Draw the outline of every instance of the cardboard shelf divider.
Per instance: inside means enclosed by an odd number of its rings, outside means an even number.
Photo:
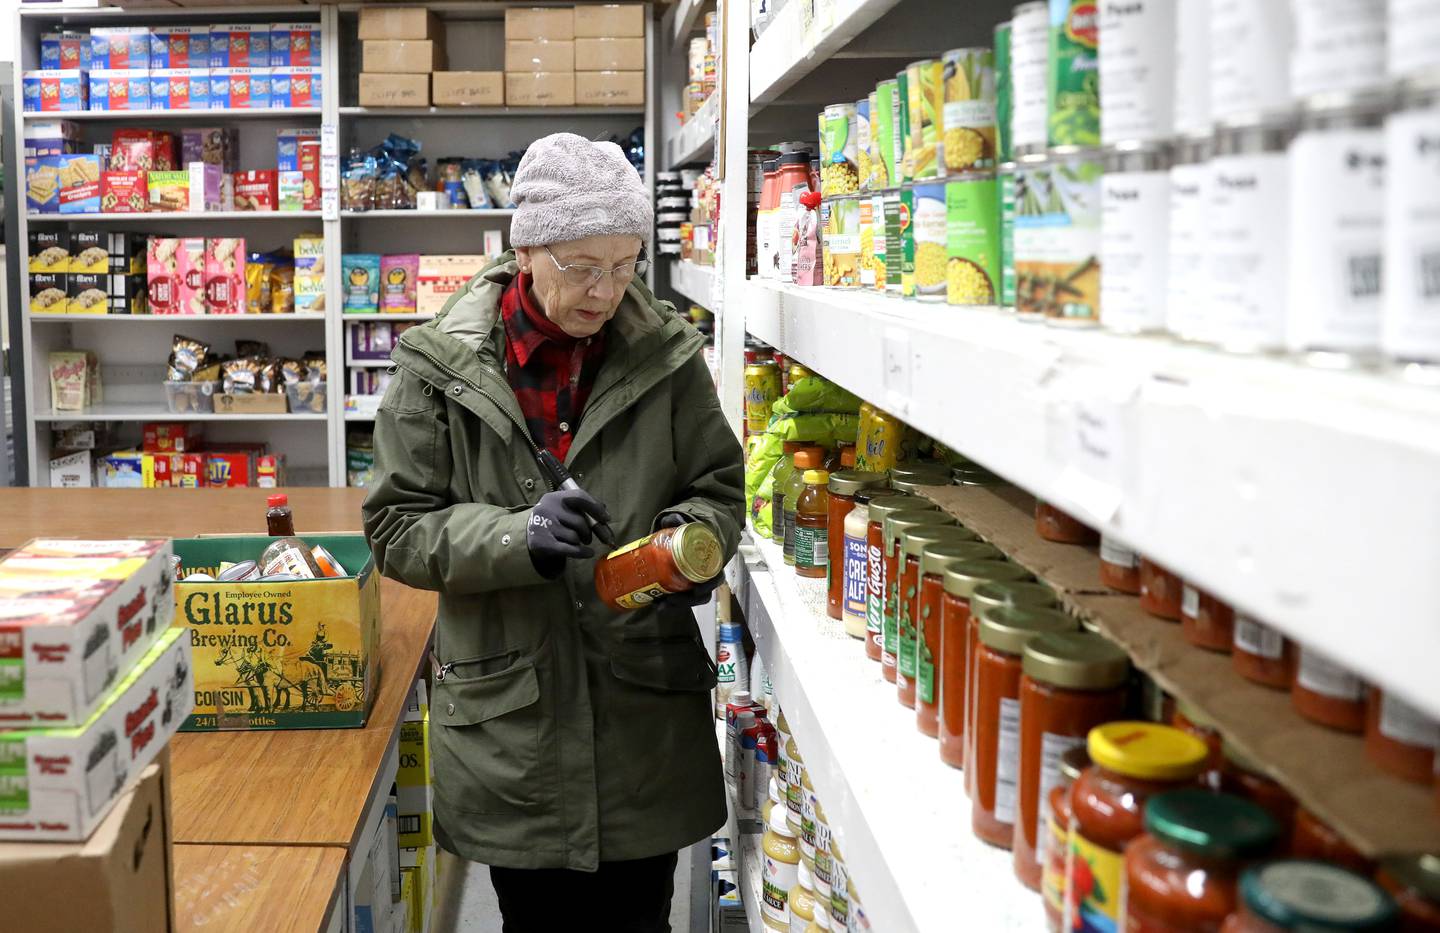
[[[1288,692],[1265,688],[1243,679],[1233,671],[1230,656],[1192,646],[1183,639],[1180,625],[1152,617],[1139,609],[1138,598],[1109,591],[1099,583],[1097,548],[1053,543],[1039,538],[1034,531],[1033,496],[1015,487],[950,487],[928,487],[924,495],[1054,588],[1069,611],[1096,624],[1103,633],[1128,651],[1134,664],[1170,694],[1189,703],[1216,722],[1225,738],[1255,761],[1311,811],[1330,824],[1366,856],[1440,851],[1440,811],[1436,808],[1433,788],[1398,779],[1381,771],[1365,757],[1362,737],[1333,731],[1303,719],[1292,709]]]

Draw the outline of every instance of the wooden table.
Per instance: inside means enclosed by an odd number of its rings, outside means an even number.
[[[404,701],[422,666],[435,618],[436,595],[381,580],[381,688],[364,729],[181,733],[172,742],[172,821],[175,846],[175,902],[180,930],[317,930],[327,915],[349,852],[357,845],[367,807],[384,788],[376,786],[385,756],[398,734]],[[264,533],[266,489],[181,490],[25,489],[0,488],[0,549],[14,548],[37,536],[193,536],[212,533]],[[299,531],[360,531],[361,489],[286,489]]]

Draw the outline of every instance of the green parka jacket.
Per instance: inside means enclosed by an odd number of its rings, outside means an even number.
[[[528,510],[549,490],[504,371],[504,332],[498,299],[519,268],[509,252],[469,282],[430,323],[406,331],[393,353],[394,375],[376,418],[374,484],[363,506],[364,526],[380,571],[411,586],[440,591],[435,651],[439,664],[430,709],[437,834],[442,846],[465,858],[503,867],[594,870],[599,862],[634,859],[674,851],[707,836],[725,821],[724,789],[711,705],[715,674],[691,612],[673,609],[614,613],[594,593],[594,560],[571,560],[557,580],[544,579],[531,564],[525,540]],[[736,551],[743,519],[742,451],[720,410],[696,331],[637,280],[606,327],[606,353],[566,462],[577,482],[606,504],[621,544],[648,534],[671,511],[705,523],[720,536],[727,558]]]

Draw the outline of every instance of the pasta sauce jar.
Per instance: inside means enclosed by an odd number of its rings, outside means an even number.
[[[1182,584],[1181,611],[1182,636],[1191,645],[1222,653],[1230,653],[1233,645],[1234,611],[1227,603],[1187,582]]]
[[[1139,561],[1140,599],[1140,608],[1149,614],[1171,621],[1181,621],[1182,584],[1178,577],[1157,563],[1142,556]]]
[[[1100,539],[1100,551],[1099,564],[1100,582],[1105,586],[1118,592],[1136,595],[1140,594],[1139,558],[1138,554],[1114,538],[1102,535]]]
[[[944,593],[944,571],[949,566],[971,560],[1000,559],[1003,555],[997,547],[980,541],[951,543],[943,542],[927,545],[921,553],[919,608],[915,617],[916,650],[915,705],[918,730],[929,737],[938,738],[940,683],[943,658],[942,649],[942,629]]]
[[[966,789],[973,799],[975,792],[975,771],[973,765],[975,752],[977,696],[977,666],[979,654],[979,630],[982,613],[1009,605],[1004,602],[994,602],[979,597],[978,592],[971,598],[971,611],[966,624],[964,664],[964,686],[963,767],[966,772]],[[987,582],[1031,582],[1034,574],[1016,564],[1006,561],[979,561],[957,565],[947,570],[947,575],[956,573],[985,578]]]
[[[1146,722],[1122,721],[1095,727],[1087,736],[1087,747],[1093,763],[1081,775],[1072,789],[1071,843],[1067,859],[1066,930],[1115,930],[1120,919],[1122,856],[1126,846],[1143,832],[1143,810],[1150,796],[1194,785],[1205,765],[1208,752],[1203,742],[1175,728]]]
[[[906,610],[905,587],[913,588],[918,583],[915,575],[909,581],[902,580],[903,562],[900,537],[911,529],[927,526],[957,525],[954,519],[938,511],[912,512],[896,512],[886,516],[883,536],[886,597],[883,623],[881,654],[882,674],[887,681],[896,683],[896,669],[899,652],[899,630],[901,613]]]
[[[1300,645],[1297,651],[1297,667],[1291,693],[1292,705],[1301,716],[1311,721],[1338,730],[1358,734],[1364,731],[1366,706],[1364,684],[1357,676],[1314,649]]]
[[[1419,783],[1430,783],[1433,778],[1437,748],[1440,744],[1440,724],[1418,709],[1391,693],[1371,687],[1364,733],[1366,756],[1383,770],[1398,777]]]
[[[1035,525],[1037,535],[1046,540],[1059,543],[1083,545],[1092,545],[1098,543],[1099,537],[1097,532],[1063,511],[1037,498],[1035,509]]]
[[[1290,837],[1289,854],[1295,858],[1314,859],[1336,864],[1365,875],[1371,874],[1374,869],[1374,863],[1357,850],[1326,823],[1302,806],[1297,806],[1294,815],[1294,822]]]
[[[927,511],[938,512],[938,508],[926,500],[918,499],[907,494],[892,490],[882,495],[878,492],[872,496],[868,508],[866,568],[867,576],[865,622],[865,651],[867,659],[881,661],[886,603],[888,591],[886,573],[887,562],[885,557],[884,524],[886,517],[893,513],[907,511]]]
[[[1070,823],[1072,819],[1071,792],[1082,771],[1091,764],[1087,750],[1083,745],[1070,749],[1061,755],[1058,767],[1059,778],[1046,797],[1048,818],[1043,829],[1045,840],[1041,891],[1048,933],[1061,933],[1067,895],[1067,878],[1066,865],[1069,846]]]
[[[1059,761],[1067,750],[1084,746],[1089,730],[1124,715],[1129,665],[1128,653],[1102,636],[1087,632],[1066,632],[1039,636],[1028,643],[1024,651],[1019,696],[1020,740],[1016,819],[1013,840],[1015,875],[1029,888],[1040,890],[1045,853],[1050,790],[1060,781]]]
[[[1243,614],[1236,614],[1232,658],[1234,669],[1240,676],[1259,684],[1277,689],[1289,689],[1293,673],[1293,647],[1279,633]]]
[[[618,612],[630,611],[648,605],[663,596],[686,591],[714,578],[721,571],[724,561],[723,547],[715,533],[703,522],[689,522],[679,526],[666,528],[614,550],[595,564],[594,583],[598,595],[610,608]]]
[[[1400,929],[1406,933],[1427,933],[1440,929],[1440,856],[1428,854],[1391,857],[1382,861],[1375,880],[1396,902],[1401,916]]]
[[[1241,877],[1239,910],[1226,919],[1220,933],[1277,933],[1330,930],[1361,933],[1394,929],[1398,911],[1392,898],[1373,882],[1344,868],[1316,861],[1288,859],[1248,868]]]
[[[1223,792],[1244,798],[1261,807],[1275,820],[1283,839],[1290,841],[1295,819],[1296,803],[1292,795],[1281,785],[1263,773],[1260,766],[1229,742],[1223,742],[1222,749],[1224,762],[1220,778],[1220,788]]]
[[[856,494],[863,489],[883,484],[886,480],[884,474],[847,470],[841,470],[830,474],[828,482],[828,557],[827,612],[831,618],[839,620],[844,617],[845,589],[845,573],[848,551],[845,536],[845,519],[856,504]]]
[[[1145,833],[1128,844],[1124,851],[1123,922],[1120,928],[1137,933],[1167,933],[1178,929],[1195,933],[1215,933],[1236,908],[1238,899],[1238,878],[1244,863],[1264,853],[1275,841],[1279,830],[1264,809],[1239,797],[1191,788],[1157,794],[1146,803],[1144,817]]]
[[[1030,574],[1019,566],[1002,561],[986,560],[977,568],[966,568],[954,563],[946,567],[942,581],[943,590],[941,620],[938,728],[941,760],[955,768],[963,767],[965,753],[964,740],[967,694],[967,643],[972,612],[976,605],[1006,606],[1010,605],[1034,608],[1049,608],[1057,604],[1054,592],[1044,584],[1021,582]],[[996,579],[996,575],[1013,578],[1008,582]]]
[[[1049,633],[1072,632],[1078,623],[1060,610],[1004,607],[982,610],[979,628],[973,768],[975,772],[971,827],[980,840],[1004,848],[1011,847],[1017,813],[1021,735],[1020,692],[1025,648],[1034,638]]]
[[[899,574],[901,589],[897,620],[898,643],[896,673],[897,694],[900,704],[913,709],[915,704],[918,646],[917,638],[920,606],[921,556],[925,548],[941,544],[953,544],[978,541],[978,535],[956,524],[947,526],[927,525],[912,528],[902,533]]]

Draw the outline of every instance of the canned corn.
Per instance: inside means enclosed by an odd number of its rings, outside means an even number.
[[[877,191],[899,185],[899,178],[895,145],[897,93],[897,82],[892,78],[877,84],[871,109],[872,155],[871,164],[872,171],[871,188]]]
[[[912,218],[914,250],[914,297],[922,301],[944,301],[946,292],[946,194],[944,181],[915,182],[912,188]]]
[[[927,59],[907,65],[909,113],[911,141],[911,178],[918,181],[937,177],[943,173],[940,167],[943,163],[944,108],[943,65],[939,59]]]
[[[820,151],[821,193],[827,197],[852,194],[858,190],[859,177],[857,144],[858,140],[857,113],[854,103],[838,103],[827,106],[820,116]]]
[[[943,81],[943,133],[941,149],[946,171],[953,172],[993,169],[995,165],[996,133],[995,78],[994,54],[989,48],[950,49],[942,57]]]
[[[841,197],[829,201],[829,212],[824,230],[824,284],[834,287],[847,288],[858,288],[860,284],[860,232],[859,225],[860,199],[856,197]]]
[[[996,181],[993,176],[973,175],[949,178],[944,184],[945,230],[945,300],[952,305],[988,305],[997,303],[997,282],[1000,276],[1000,223]]]

